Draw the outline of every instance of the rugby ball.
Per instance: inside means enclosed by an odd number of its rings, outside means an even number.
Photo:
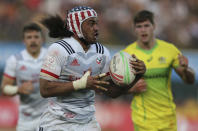
[[[124,86],[129,85],[134,81],[135,77],[134,71],[135,71],[132,67],[131,68],[130,61],[137,60],[134,58],[129,54],[125,52],[121,51],[119,52],[117,52],[113,57],[110,62],[110,76],[112,80],[116,85],[120,86]]]

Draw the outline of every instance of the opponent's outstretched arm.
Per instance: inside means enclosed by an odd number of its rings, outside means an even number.
[[[179,67],[175,68],[176,73],[181,77],[183,81],[189,84],[193,84],[195,81],[195,74],[194,70],[190,67],[189,67],[188,63],[188,59],[184,56],[180,54],[179,55],[178,57],[179,61]]]

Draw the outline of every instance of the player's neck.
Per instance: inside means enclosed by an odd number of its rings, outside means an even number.
[[[86,53],[90,47],[90,43],[89,45],[84,39],[79,39],[79,38],[74,36],[74,37],[80,44]]]
[[[153,37],[153,39],[147,42],[137,41],[137,42],[140,47],[141,48],[147,50],[148,50],[152,49],[155,45],[155,40]]]

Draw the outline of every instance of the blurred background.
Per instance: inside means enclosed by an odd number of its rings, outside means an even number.
[[[12,54],[18,52],[24,48],[22,41],[22,29],[25,23],[32,21],[39,22],[44,16],[60,14],[64,20],[66,11],[77,5],[87,5],[93,7],[98,12],[99,18],[100,36],[99,40],[110,49],[111,55],[124,48],[135,40],[132,24],[132,19],[135,13],[140,10],[145,9],[152,11],[155,15],[155,19],[157,27],[155,32],[157,37],[159,38],[175,44],[189,59],[190,66],[196,71],[196,83],[190,86],[183,83],[179,77],[173,71],[172,80],[172,88],[175,101],[177,105],[178,127],[178,131],[198,131],[198,62],[198,0],[119,0],[0,0],[0,81],[1,81],[6,59]],[[133,125],[130,118],[130,104],[132,97],[131,95],[126,95],[116,99],[112,99],[102,96],[96,96],[96,116],[102,127],[102,131],[132,131]],[[16,124],[18,115],[17,110],[18,103],[16,96],[14,99],[1,96],[0,99],[0,131],[13,131]],[[45,42],[45,47],[57,40],[49,38],[47,34],[48,32],[44,27],[43,29],[46,37]]]

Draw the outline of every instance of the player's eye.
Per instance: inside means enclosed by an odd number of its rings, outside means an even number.
[[[94,24],[94,22],[90,22],[90,24],[88,25],[93,26]]]
[[[25,38],[30,39],[32,38],[32,36],[28,36]]]
[[[37,39],[40,37],[37,35],[35,36],[33,37]]]
[[[136,25],[136,28],[141,28],[143,26],[139,25]]]
[[[144,25],[144,27],[151,27],[149,26],[151,25],[148,24]]]
[[[94,26],[96,24],[97,26],[98,22],[97,21],[91,20],[90,19],[89,24],[90,26]]]

